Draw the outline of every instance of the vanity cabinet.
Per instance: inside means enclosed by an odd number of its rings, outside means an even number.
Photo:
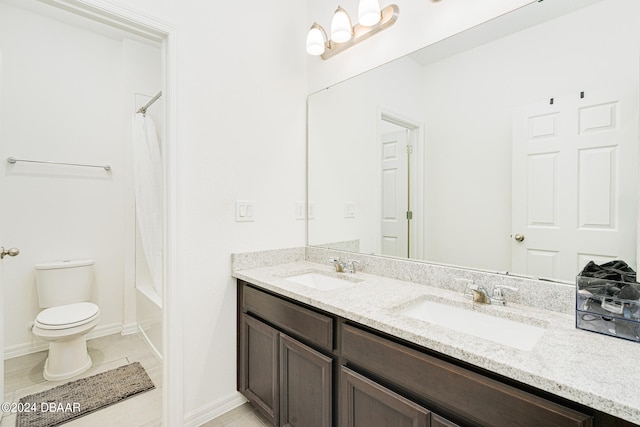
[[[633,426],[634,424],[501,377],[376,330],[260,289],[240,280],[238,286],[238,390],[277,426],[298,427],[454,427],[458,426],[581,427]]]
[[[330,352],[333,347],[333,318],[326,316],[242,284],[239,288],[240,296],[238,354],[238,390],[276,426],[299,427],[332,427],[333,374],[334,358]]]

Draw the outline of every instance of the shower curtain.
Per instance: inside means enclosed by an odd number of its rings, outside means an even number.
[[[153,285],[157,294],[162,297],[162,247],[163,241],[162,227],[163,221],[162,198],[162,163],[159,142],[153,119],[141,113],[135,114],[133,146],[134,162],[134,178],[136,214],[136,221],[141,239],[142,247]]]

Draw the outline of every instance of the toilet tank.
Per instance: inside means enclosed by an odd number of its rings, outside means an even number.
[[[90,301],[94,275],[94,260],[66,260],[56,262],[44,263],[35,265],[35,273],[37,293],[40,307],[45,308],[62,305],[88,301]]]

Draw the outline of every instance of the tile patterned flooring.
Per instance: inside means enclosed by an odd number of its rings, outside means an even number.
[[[253,408],[249,403],[246,403],[200,426],[201,427],[274,427],[258,410]]]
[[[89,376],[137,361],[141,363],[157,388],[69,422],[64,426],[77,427],[105,427],[109,426],[146,427],[161,427],[162,401],[162,364],[151,351],[143,340],[135,334],[123,336],[118,333],[88,341],[89,352],[94,364],[87,372],[71,380],[49,382],[43,379],[42,373],[47,351],[40,352],[5,360],[5,402],[17,402],[21,397],[48,389],[75,379]],[[15,427],[16,414],[5,414],[0,423],[0,427]]]
[[[162,410],[162,363],[158,360],[140,337],[134,334],[124,336],[115,334],[88,341],[88,349],[93,362],[92,368],[76,378],[70,380],[49,382],[43,379],[42,373],[47,351],[40,352],[5,360],[5,402],[16,402],[22,397],[45,390],[75,379],[89,376],[137,361],[141,363],[156,386],[153,390],[144,393],[72,421],[64,425],[72,427],[110,427],[114,426],[131,427],[160,427]],[[274,427],[267,419],[248,403],[246,403],[204,424],[199,427]],[[5,414],[0,423],[0,427],[15,427],[16,414]]]

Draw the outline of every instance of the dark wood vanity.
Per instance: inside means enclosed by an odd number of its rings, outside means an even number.
[[[242,280],[238,280],[238,390],[276,426],[307,427],[376,427],[399,426],[421,427],[480,426],[556,426],[560,427],[583,426],[633,426],[633,424],[423,348],[312,307],[263,290]]]

